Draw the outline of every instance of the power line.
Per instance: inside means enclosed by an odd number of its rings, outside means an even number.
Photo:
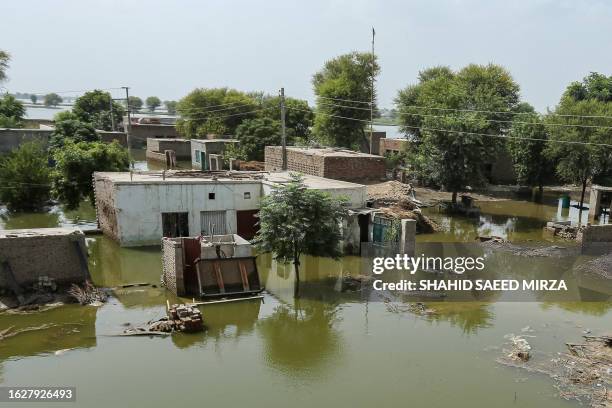
[[[575,124],[567,124],[539,122],[527,122],[521,121],[507,120],[489,119],[481,118],[481,119],[489,122],[504,123],[513,123],[531,125],[535,126],[539,125],[548,126],[571,127],[586,128],[597,128],[609,130],[612,130],[612,126],[587,125]],[[467,119],[459,117],[446,115],[431,115],[427,114],[415,113],[403,111],[398,111],[399,113],[411,116],[431,117],[440,118]],[[356,109],[365,111],[369,111],[369,108],[353,107],[342,105],[324,103],[325,106],[332,106],[341,108],[352,109]]]
[[[407,105],[406,107],[410,108],[423,109],[439,110],[452,111],[469,112],[482,113],[501,114],[514,115],[528,115],[533,113],[531,112],[523,112],[501,111],[493,111],[485,110],[469,109],[447,108],[436,107],[419,105]],[[598,115],[581,115],[563,114],[549,113],[553,116],[566,117],[591,118],[612,119],[612,116]],[[335,98],[322,97],[320,96],[317,98],[339,101],[353,103],[370,104],[370,102],[359,101]]]
[[[97,90],[100,91],[119,90],[124,89],[121,87],[113,87],[109,88],[98,88],[82,90],[57,91],[41,92],[19,92],[15,91],[15,93],[19,93],[33,95],[44,95],[52,93],[60,94],[77,93],[83,93]]]
[[[551,139],[537,138],[521,137],[505,135],[498,135],[481,133],[462,131],[445,129],[429,128],[414,126],[405,126],[403,127],[428,131],[436,131],[450,133],[457,133],[489,137],[509,139],[528,140],[549,142],[580,145],[588,145],[606,147],[612,148],[612,144],[596,143],[588,142],[570,141]],[[349,120],[357,121],[365,123],[371,123],[367,120],[346,117],[318,112],[321,114],[332,117]],[[374,125],[384,126],[388,126],[387,124],[379,123],[374,123]],[[287,107],[290,109],[304,111],[306,110],[291,107]],[[394,127],[399,125],[390,125]]]

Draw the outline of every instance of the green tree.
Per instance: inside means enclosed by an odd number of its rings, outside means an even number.
[[[154,110],[161,105],[161,101],[158,97],[154,96],[150,96],[146,98],[146,104],[150,112],[156,111]]]
[[[63,147],[65,143],[69,140],[76,143],[84,141],[87,142],[99,141],[100,140],[99,136],[91,124],[79,120],[75,114],[69,111],[65,111],[57,114],[54,119],[54,125],[55,127],[51,137],[50,144],[51,149],[55,149]]]
[[[10,59],[10,54],[5,51],[1,50],[0,51],[0,82],[4,82],[7,78],[6,71],[8,70]]]
[[[456,204],[457,193],[467,186],[477,186],[486,183],[485,165],[494,161],[499,151],[505,147],[503,139],[484,135],[500,136],[507,132],[509,125],[509,115],[505,112],[514,112],[519,103],[519,87],[503,67],[491,64],[485,66],[472,64],[455,73],[449,67],[436,67],[420,72],[418,84],[409,86],[399,92],[396,101],[401,129],[413,143],[411,162],[420,178],[440,186],[453,193],[452,200]]]
[[[546,152],[549,135],[548,129],[543,118],[528,104],[522,104],[518,111],[525,114],[515,115],[511,127],[509,131],[508,150],[512,159],[514,169],[519,183],[534,187],[538,187],[539,191],[539,197],[541,197],[545,181],[550,179],[553,166]]]
[[[339,244],[341,239],[341,222],[347,213],[345,200],[331,197],[328,193],[307,188],[301,175],[297,174],[291,174],[291,181],[274,189],[271,194],[263,198],[259,213],[259,220],[260,228],[254,240],[256,246],[261,252],[273,252],[275,259],[288,263],[293,262],[295,272],[297,292],[300,279],[299,275],[300,255],[307,255],[338,259],[342,254]]]
[[[177,129],[182,136],[190,138],[206,137],[207,134],[234,134],[238,126],[245,120],[255,118],[260,107],[259,103],[252,97],[243,92],[226,88],[219,88],[209,89],[197,88],[179,101],[177,107],[177,111],[181,117],[177,122]]]
[[[37,98],[38,99],[37,95],[33,94],[31,94],[30,97],[31,102],[34,104],[38,103],[37,102]]]
[[[278,121],[265,117],[246,120],[236,129],[236,137],[240,142],[240,149],[246,156],[248,160],[264,161],[265,146],[277,146],[281,144],[281,123]],[[287,131],[287,142],[290,144],[292,139],[290,131]]]
[[[326,62],[322,70],[316,73],[313,77],[314,92],[317,97],[317,106],[313,130],[315,135],[321,142],[344,147],[369,151],[369,144],[366,132],[366,125],[370,118],[369,100],[374,99],[374,117],[378,116],[375,90],[371,88],[372,78],[376,77],[381,69],[371,53],[363,53],[353,52],[335,58]]]
[[[122,105],[112,100],[111,95],[107,92],[97,90],[87,92],[75,100],[73,111],[79,120],[83,122],[89,123],[96,129],[107,130],[111,130],[111,124],[110,107],[112,102],[112,112],[115,123],[120,123],[124,114],[124,109]]]
[[[129,96],[128,100],[129,102],[130,110],[133,112],[138,112],[142,109],[143,103],[142,99],[136,96]]]
[[[47,153],[40,143],[30,142],[24,144],[4,157],[0,159],[0,199],[10,210],[37,210],[47,204],[50,198],[51,182],[51,174],[48,164],[48,158]]]
[[[55,106],[56,106],[63,102],[63,99],[56,93],[49,93],[44,96],[44,105],[48,107]]]
[[[167,110],[168,114],[173,115],[175,115],[177,110],[177,101],[164,101],[164,104]]]
[[[310,129],[313,124],[314,114],[307,101],[289,97],[285,97],[285,104],[286,109],[285,120],[286,128],[292,130],[292,135],[298,138],[307,140],[310,135]],[[271,96],[265,95],[261,97],[261,103],[262,109],[261,116],[269,118],[279,122],[281,119],[280,96]]]
[[[75,143],[67,140],[62,149],[55,149],[52,156],[56,164],[53,174],[53,185],[56,196],[71,209],[76,208],[85,197],[89,197],[93,203],[94,197],[92,183],[92,176],[95,171],[126,171],[129,167],[129,157],[126,149],[119,145],[116,141],[110,144],[99,142],[83,142]]]
[[[25,115],[26,111],[24,105],[13,96],[6,93],[0,101],[0,127],[13,128],[17,128],[22,127],[22,120]]]
[[[594,178],[608,170],[612,164],[612,149],[598,144],[612,144],[612,133],[609,122],[603,116],[612,116],[612,100],[609,95],[612,90],[612,80],[600,74],[592,73],[580,83],[573,83],[569,85],[556,108],[548,117],[548,121],[567,126],[550,126],[549,130],[551,142],[548,147],[547,152],[555,164],[555,170],[559,177],[565,181],[579,184],[582,188],[579,208],[583,207],[586,188],[588,183]],[[585,116],[589,116],[588,127],[585,127]]]

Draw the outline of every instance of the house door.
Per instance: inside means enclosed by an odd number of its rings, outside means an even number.
[[[258,210],[246,210],[242,211],[237,211],[237,234],[243,238],[248,240],[253,239],[259,228],[257,224],[258,220],[255,216],[258,212]]]
[[[227,234],[227,230],[226,211],[201,211],[201,231],[202,235],[222,235]]]
[[[361,214],[359,215],[358,216],[358,221],[360,229],[360,242],[369,242],[369,223],[370,215],[368,214]]]
[[[188,212],[169,212],[167,213],[162,213],[162,229],[163,237],[167,237],[171,238],[178,237],[184,237],[189,236],[188,216]]]

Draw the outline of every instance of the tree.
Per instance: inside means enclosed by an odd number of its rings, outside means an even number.
[[[151,96],[146,98],[146,104],[150,112],[154,112],[156,108],[160,106],[161,105],[161,101],[158,97],[154,96]]]
[[[0,127],[13,128],[18,128],[22,126],[22,120],[25,115],[26,111],[24,105],[13,96],[6,93],[0,101]]]
[[[260,107],[259,103],[251,96],[236,90],[225,88],[217,88],[209,89],[197,88],[179,101],[177,105],[177,111],[181,117],[177,122],[177,129],[182,136],[190,138],[206,137],[207,134],[234,134],[238,126],[245,120],[255,118]]]
[[[310,135],[310,129],[313,124],[314,114],[307,101],[289,97],[285,97],[285,104],[286,110],[285,119],[286,128],[292,130],[292,135],[298,138],[307,140]],[[262,109],[261,116],[270,118],[280,123],[281,117],[280,100],[280,96],[274,96],[262,95],[261,100]]]
[[[30,94],[30,99],[33,104],[36,104],[37,102],[37,95],[33,94]]]
[[[167,110],[168,114],[173,115],[175,115],[176,114],[177,106],[178,103],[175,101],[164,101],[164,104]]]
[[[500,135],[504,135],[508,129],[509,116],[506,112],[512,113],[517,108],[519,100],[519,87],[503,67],[491,64],[485,66],[472,64],[455,73],[449,67],[434,67],[421,72],[418,84],[409,86],[399,92],[395,101],[402,130],[413,143],[411,162],[417,173],[422,179],[451,191],[453,204],[457,202],[457,193],[467,187],[486,184],[486,164],[495,161],[499,151],[505,147]]]
[[[75,100],[73,111],[79,120],[90,124],[96,129],[107,130],[111,130],[112,123],[110,113],[110,107],[112,102],[112,112],[115,123],[120,123],[124,114],[124,109],[122,105],[112,100],[111,95],[107,92],[97,90],[87,92]]]
[[[576,183],[582,186],[580,205],[582,210],[587,185],[594,178],[608,170],[612,164],[612,149],[599,144],[612,144],[612,131],[609,127],[609,123],[604,116],[612,116],[612,77],[608,78],[600,74],[592,73],[583,79],[582,83],[573,83],[569,85],[556,108],[548,117],[548,121],[566,126],[550,126],[550,141],[547,152],[551,158],[556,164],[555,169],[559,177],[568,182]],[[585,127],[584,116],[589,116],[588,127]]]
[[[338,259],[342,254],[339,244],[341,239],[341,222],[348,212],[345,207],[346,201],[342,199],[332,198],[328,193],[307,188],[301,175],[297,174],[291,174],[291,181],[274,189],[271,193],[262,200],[259,215],[260,228],[254,240],[256,247],[263,252],[270,252],[274,254],[275,259],[293,263],[296,277],[296,294],[300,279],[299,275],[300,255],[307,255]]]
[[[129,102],[129,106],[132,112],[139,112],[143,105],[143,103],[142,99],[136,96],[129,96],[128,100]]]
[[[8,70],[10,59],[11,59],[10,54],[5,51],[1,50],[0,51],[0,82],[2,82],[6,80],[7,79],[6,72]]]
[[[10,210],[37,210],[44,206],[50,200],[51,180],[51,174],[48,164],[48,158],[47,153],[41,144],[36,142],[27,142],[0,160],[0,199]]]
[[[55,115],[54,122],[55,128],[51,136],[50,145],[51,149],[55,149],[63,147],[65,143],[69,140],[75,143],[82,142],[91,142],[100,140],[99,136],[91,124],[79,120],[75,114],[69,111],[64,111]]]
[[[56,106],[63,102],[63,99],[56,93],[49,93],[44,96],[44,105],[48,107],[52,106]]]
[[[53,179],[54,190],[57,197],[71,209],[76,208],[85,197],[89,197],[93,203],[94,197],[92,183],[92,176],[95,171],[126,171],[129,167],[129,157],[126,149],[116,142],[111,143],[93,142],[83,142],[75,143],[67,140],[62,149],[53,150],[53,158],[56,163]]]
[[[539,191],[539,197],[541,198],[545,181],[550,178],[551,172],[552,164],[546,152],[549,136],[548,129],[542,117],[536,113],[532,106],[525,104],[521,104],[521,106],[517,111],[523,113],[514,117],[512,125],[509,131],[508,150],[512,159],[514,169],[519,183],[528,185],[532,187],[538,187]]]
[[[236,129],[236,137],[240,143],[240,149],[246,156],[248,160],[264,161],[265,146],[277,146],[281,144],[281,123],[278,121],[265,117],[246,120]],[[287,131],[288,144],[292,141],[291,133],[293,132]]]
[[[355,149],[359,148],[369,151],[369,142],[364,128],[370,119],[370,108],[369,103],[372,97],[376,105],[376,95],[371,85],[373,77],[377,76],[380,69],[372,54],[354,52],[349,54],[342,55],[326,62],[322,70],[316,73],[313,77],[314,92],[317,97],[317,111],[313,130],[315,135],[321,142]],[[374,104],[374,116],[378,116],[378,112]]]

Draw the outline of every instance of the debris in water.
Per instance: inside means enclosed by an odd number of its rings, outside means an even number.
[[[68,294],[74,298],[82,305],[91,305],[98,306],[107,301],[108,295],[101,289],[97,288],[88,281],[86,281],[83,287],[73,284],[68,291]]]
[[[192,305],[178,304],[167,307],[167,316],[155,321],[150,322],[144,327],[129,328],[123,331],[123,335],[154,335],[162,333],[171,333],[177,331],[190,333],[203,331],[204,329],[202,314],[198,308]]]

